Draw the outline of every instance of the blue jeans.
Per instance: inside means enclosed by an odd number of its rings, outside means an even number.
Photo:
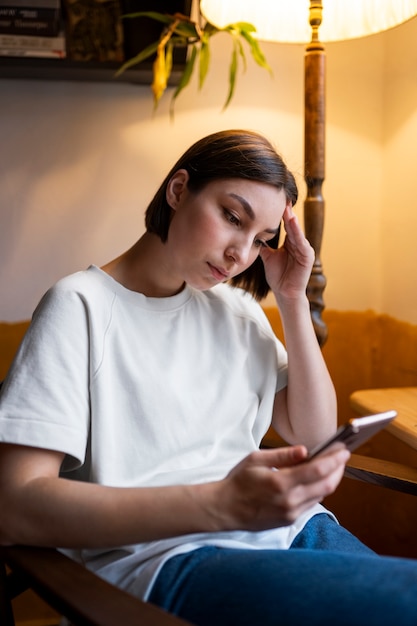
[[[288,550],[247,550],[206,547],[170,559],[162,569],[152,589],[149,601],[197,626],[417,626],[417,562],[405,559],[378,556],[324,513],[311,519]]]

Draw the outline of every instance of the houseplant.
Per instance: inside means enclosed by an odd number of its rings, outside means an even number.
[[[243,69],[246,69],[246,57],[243,43],[248,45],[251,56],[260,67],[272,72],[254,35],[256,29],[252,24],[244,22],[238,22],[219,28],[207,21],[203,25],[187,16],[180,13],[169,14],[147,11],[125,14],[123,19],[137,19],[143,17],[151,18],[162,23],[163,28],[159,39],[148,46],[137,55],[129,59],[118,69],[117,76],[129,68],[140,63],[151,56],[156,55],[153,64],[153,79],[151,87],[153,93],[154,107],[156,108],[167,87],[172,68],[173,51],[175,47],[188,47],[188,58],[178,84],[173,94],[170,109],[173,114],[175,100],[184,88],[188,85],[193,74],[198,66],[198,88],[202,88],[210,66],[210,45],[212,37],[221,32],[230,35],[232,43],[232,53],[229,68],[229,83],[227,97],[224,104],[224,109],[229,105],[234,93],[239,63],[243,63]]]

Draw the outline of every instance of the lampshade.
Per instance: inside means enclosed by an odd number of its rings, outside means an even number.
[[[222,27],[234,22],[250,22],[256,27],[258,38],[265,41],[275,41],[293,43],[308,43],[311,38],[311,28],[308,21],[310,0],[201,0],[200,7],[205,18],[216,26]],[[417,0],[322,0],[323,11],[320,29],[320,40],[324,42],[351,39],[373,34],[393,27],[417,15]]]

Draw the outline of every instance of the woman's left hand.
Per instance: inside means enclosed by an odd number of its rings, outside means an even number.
[[[314,262],[314,251],[304,234],[295,215],[291,206],[287,205],[283,215],[283,220],[286,233],[284,244],[277,250],[266,247],[262,249],[260,255],[264,264],[266,278],[271,289],[276,297],[281,296],[292,299],[304,295]]]

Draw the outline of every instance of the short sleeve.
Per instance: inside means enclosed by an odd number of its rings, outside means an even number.
[[[79,293],[63,288],[58,284],[47,292],[35,311],[30,325],[4,382],[0,400],[0,441],[60,451],[70,456],[66,461],[70,468],[83,462],[87,443],[89,427],[89,335],[88,312]]]

